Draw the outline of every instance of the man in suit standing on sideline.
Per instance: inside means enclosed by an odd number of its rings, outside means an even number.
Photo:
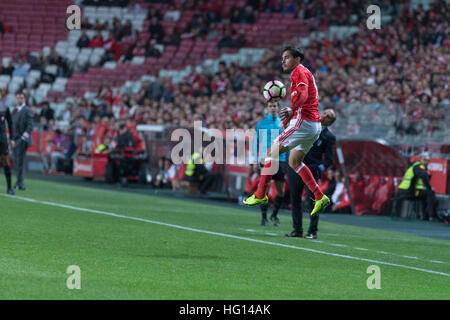
[[[33,143],[31,135],[33,127],[33,113],[30,107],[26,105],[26,101],[25,94],[19,91],[16,95],[16,107],[13,112],[12,118],[13,128],[13,139],[15,143],[13,151],[14,165],[17,171],[17,180],[14,188],[20,190],[25,190],[24,179],[24,175],[25,167],[24,167],[26,152],[28,147],[33,145]]]
[[[334,146],[336,139],[335,135],[328,130],[328,126],[332,125],[336,118],[336,112],[332,109],[325,109],[321,115],[321,123],[323,128],[319,137],[315,142],[305,158],[304,162],[310,169],[317,182],[321,175],[333,162],[334,158]],[[294,231],[284,236],[288,237],[303,237],[302,218],[302,214],[301,203],[304,184],[300,177],[292,168],[288,168],[288,178],[290,189],[292,208],[292,215]],[[310,224],[308,232],[305,238],[312,239],[317,239],[317,236],[319,215],[310,216]],[[313,206],[312,201],[314,197],[313,193],[306,187],[306,195],[308,207],[307,210],[310,212]]]

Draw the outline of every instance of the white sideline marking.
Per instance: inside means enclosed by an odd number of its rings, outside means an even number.
[[[337,247],[347,247],[347,245],[334,243],[327,243],[330,245]]]
[[[413,270],[450,277],[450,274],[442,272],[404,265],[386,262],[378,260],[355,257],[354,256],[338,254],[324,251],[273,242],[232,235],[216,232],[198,229],[177,225],[157,221],[153,220],[123,215],[109,212],[60,204],[46,201],[42,201],[24,197],[1,194],[0,195],[14,199],[20,199],[29,202],[43,204],[51,206],[75,210],[78,211],[94,213],[120,218],[155,224],[179,229],[218,236],[264,244],[299,250],[331,256],[354,260],[381,264],[396,267]]]
[[[412,256],[405,256],[407,255],[403,256],[404,258],[415,259],[420,259],[418,257]]]

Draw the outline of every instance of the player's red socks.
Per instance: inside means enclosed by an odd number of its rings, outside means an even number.
[[[275,165],[275,161],[271,158],[267,158],[264,162],[264,166],[261,172],[261,175],[257,190],[255,193],[255,197],[259,199],[263,199],[266,196],[270,181],[271,181],[273,174],[270,173],[274,171],[273,170],[272,166]]]
[[[307,166],[302,163],[300,166],[295,169],[296,173],[300,176],[303,181],[307,186],[314,194],[315,198],[315,200],[320,200],[323,196],[324,195],[320,189],[310,170]]]

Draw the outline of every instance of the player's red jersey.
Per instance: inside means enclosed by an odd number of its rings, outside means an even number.
[[[300,115],[301,119],[313,121],[321,121],[321,119],[318,108],[319,101],[318,96],[318,90],[316,85],[315,80],[312,74],[307,68],[300,64],[294,70],[291,74],[291,86],[290,90],[292,103],[291,108],[294,112],[294,117]],[[299,105],[298,100],[300,96],[299,93],[300,86],[305,86],[306,84],[307,88],[308,96],[305,102],[301,105]]]

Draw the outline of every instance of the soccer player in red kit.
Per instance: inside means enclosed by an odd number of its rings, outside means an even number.
[[[291,86],[290,91],[292,103],[290,108],[283,108],[280,112],[280,117],[283,123],[283,132],[276,138],[274,142],[268,150],[257,191],[251,196],[243,201],[244,204],[251,205],[262,205],[268,202],[267,192],[270,181],[278,166],[278,159],[279,155],[290,150],[289,161],[289,165],[302,179],[315,196],[315,205],[311,213],[313,215],[322,212],[330,203],[329,198],[322,192],[308,167],[303,163],[303,159],[319,136],[321,132],[321,119],[318,108],[318,92],[314,77],[310,71],[304,66],[301,63],[304,57],[300,50],[294,47],[287,47],[283,49],[282,58],[282,63],[283,71],[291,73]]]

